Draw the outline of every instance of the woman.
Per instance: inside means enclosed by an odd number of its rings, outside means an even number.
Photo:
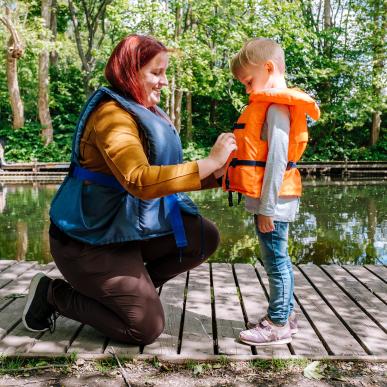
[[[182,192],[215,187],[229,154],[235,149],[235,137],[230,133],[220,135],[207,158],[198,161],[183,163],[180,140],[175,129],[166,114],[156,106],[160,101],[160,90],[167,85],[166,74],[168,59],[166,46],[151,37],[131,35],[121,41],[114,50],[106,66],[105,75],[112,88],[101,88],[91,96],[81,114],[74,137],[70,171],[51,205],[50,247],[56,264],[66,280],[53,279],[39,273],[32,279],[23,316],[25,328],[34,331],[53,330],[56,313],[94,327],[110,338],[135,345],[145,345],[154,341],[164,329],[164,314],[156,288],[177,275],[202,263],[215,251],[219,242],[219,231],[210,221],[201,217],[192,201]]]

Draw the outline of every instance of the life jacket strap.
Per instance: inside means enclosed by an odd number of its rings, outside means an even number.
[[[229,164],[229,167],[244,166],[254,166],[263,167],[267,166],[265,161],[247,160],[243,160],[235,158],[233,158]],[[287,166],[286,170],[289,170],[293,168],[297,168],[297,163],[292,161],[287,162]]]
[[[69,171],[69,175],[83,181],[89,181],[101,185],[113,188],[122,192],[126,191],[114,176],[98,172],[95,172],[79,166],[74,163],[71,163]]]
[[[173,231],[177,247],[179,248],[181,256],[181,249],[188,246],[180,208],[178,202],[178,198],[176,194],[172,194],[165,197],[164,198],[166,210],[166,216],[170,223]],[[125,192],[125,190],[119,182],[114,176],[92,171],[86,168],[79,166],[72,162],[69,169],[69,176],[75,177],[77,179],[83,181],[89,181],[93,183],[113,188],[121,192]]]
[[[178,198],[176,194],[172,194],[164,197],[166,209],[166,216],[170,223],[174,233],[175,241],[177,246],[180,250],[180,260],[181,258],[182,251],[181,249],[188,246],[182,217],[180,207],[178,203]]]
[[[230,182],[228,170],[231,167],[235,168],[237,166],[253,166],[264,167],[266,166],[266,162],[262,161],[250,160],[242,160],[235,158],[233,158],[230,162],[226,170],[225,182],[226,190],[228,190],[228,203],[230,207],[233,206],[233,200],[232,193],[234,192],[229,190],[230,186]],[[286,170],[289,170],[293,168],[297,168],[297,163],[290,160],[287,164]],[[242,196],[242,194],[238,192],[238,204],[240,203]]]
[[[232,207],[233,205],[233,196],[232,198],[233,191],[228,191],[228,201],[229,207]]]

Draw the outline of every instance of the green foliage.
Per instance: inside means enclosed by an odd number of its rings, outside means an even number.
[[[208,147],[201,147],[196,144],[197,143],[191,142],[189,143],[188,143],[184,149],[184,159],[188,161],[197,160],[204,158],[209,154],[210,148]]]
[[[272,371],[282,371],[294,367],[294,366],[299,367],[305,367],[309,363],[308,359],[301,359],[291,360],[293,359],[288,360],[284,359],[274,358],[270,360],[260,359],[255,359],[250,361],[250,366],[253,368],[262,370],[267,371],[271,370]]]
[[[95,368],[96,368],[98,372],[105,374],[110,372],[118,367],[117,364],[116,360],[114,358],[111,358],[107,359],[97,360],[95,363]]]
[[[40,161],[44,162],[57,161],[69,161],[71,154],[71,143],[72,135],[71,133],[61,134],[60,133],[55,136],[55,141],[45,147],[40,135],[41,129],[40,125],[33,123],[29,123],[24,127],[17,130],[7,127],[0,129],[0,136],[5,142],[5,159],[8,161],[20,162],[21,161]]]
[[[363,142],[356,141],[356,137],[362,137],[360,136],[356,136],[346,131],[344,131],[332,137],[323,137],[318,141],[312,141],[307,148],[303,157],[302,161],[321,161],[344,160],[374,160],[387,161],[387,135],[383,134],[377,144],[371,147],[364,145],[368,139],[364,139]]]
[[[61,369],[63,373],[69,372],[71,366],[76,360],[70,357],[43,358],[35,357],[37,358],[31,358],[7,356],[2,355],[0,358],[0,374],[9,374],[16,375],[20,374],[27,377],[30,375],[26,372],[35,372],[41,369],[50,368],[55,369],[53,368]]]
[[[125,0],[116,0],[106,8],[104,36],[99,26],[96,38],[102,42],[100,49],[91,51],[89,73],[83,68],[78,52],[68,5],[66,1],[58,0],[57,19],[57,36],[53,42],[51,32],[43,28],[40,13],[40,2],[36,0],[18,0],[14,20],[25,46],[25,53],[17,62],[21,96],[25,107],[26,130],[37,134],[38,60],[43,46],[55,49],[59,58],[57,64],[50,66],[50,109],[54,126],[55,144],[44,151],[37,139],[27,143],[21,136],[19,144],[11,132],[6,130],[6,155],[10,160],[65,160],[69,157],[68,147],[79,113],[87,97],[85,90],[85,76],[90,76],[89,86],[96,88],[104,83],[103,68],[115,45],[129,33],[151,34],[174,50],[170,56],[169,78],[176,77],[180,90],[192,92],[192,144],[186,138],[186,121],[185,96],[182,105],[182,139],[187,151],[186,160],[202,157],[221,132],[229,131],[247,100],[243,86],[231,76],[228,62],[248,38],[259,36],[273,38],[285,49],[288,86],[297,86],[312,94],[319,102],[322,112],[321,120],[311,126],[311,141],[303,160],[386,160],[387,150],[385,129],[383,123],[379,142],[373,147],[369,146],[372,112],[382,112],[382,124],[385,120],[386,100],[379,91],[385,83],[382,61],[379,69],[374,66],[381,52],[380,45],[386,32],[381,27],[382,17],[376,6],[377,2],[358,0],[347,2],[332,1],[332,27],[323,28],[322,11],[316,2],[295,1],[273,2],[268,0],[188,1],[134,0],[129,3]],[[5,55],[0,55],[0,128],[9,128],[12,119],[7,87]],[[87,47],[88,29],[81,2],[74,0],[83,48]],[[0,27],[0,47],[5,54],[9,35],[8,31]],[[182,29],[177,33],[176,8],[178,4],[183,7]]]

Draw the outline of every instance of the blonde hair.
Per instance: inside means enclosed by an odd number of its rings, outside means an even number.
[[[230,63],[231,71],[235,78],[239,69],[248,65],[256,65],[271,60],[277,65],[278,69],[281,73],[285,73],[285,58],[284,51],[280,45],[272,39],[264,38],[253,38],[245,43],[241,49],[232,59]]]

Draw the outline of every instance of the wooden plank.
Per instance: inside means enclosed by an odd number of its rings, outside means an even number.
[[[24,261],[13,264],[0,273],[0,288],[2,288],[9,284],[9,283],[28,270],[34,267],[37,263],[38,262],[32,261]]]
[[[342,287],[349,297],[357,302],[363,309],[365,311],[381,325],[386,333],[387,331],[387,305],[382,302],[370,292],[358,281],[345,270],[341,267],[337,265],[322,265],[323,269],[333,278],[338,285]]]
[[[103,334],[94,328],[88,325],[83,325],[79,333],[66,352],[87,353],[94,354],[103,353],[104,345],[106,338]]]
[[[32,332],[26,329],[21,321],[12,330],[12,331],[5,336],[0,342],[0,354],[10,356],[10,355],[25,354],[35,343],[38,338],[41,334],[41,332]]]
[[[0,341],[0,352],[8,355],[26,352],[29,347],[33,345],[35,339],[40,333],[31,332],[24,328],[24,326],[21,321],[13,330]],[[54,269],[54,264],[53,263],[46,265],[38,265],[28,271],[13,281],[7,286],[0,290],[0,296],[3,297],[10,296],[13,294],[22,294],[27,292],[32,277],[39,272],[49,273],[49,271]],[[20,300],[22,308],[19,316],[16,312],[16,320],[8,320],[8,327],[14,325],[21,317],[25,302],[25,298],[21,299]],[[0,315],[1,325],[6,324],[6,319],[9,317],[8,308],[6,308]],[[0,303],[1,308],[15,300],[11,298],[10,299],[4,298]],[[18,303],[16,308],[20,308],[20,303]]]
[[[365,265],[366,269],[367,269],[373,273],[378,277],[385,283],[387,283],[387,269],[385,266],[381,265]]]
[[[42,336],[38,339],[30,349],[29,347],[28,353],[45,354],[57,354],[66,353],[70,345],[71,341],[74,337],[76,333],[79,329],[81,325],[79,322],[69,319],[63,316],[59,316],[56,321],[56,329],[52,334],[48,331],[44,332]]]
[[[314,329],[306,317],[303,313],[298,303],[295,301],[294,310],[297,314],[298,326],[299,332],[295,335],[292,336],[292,340],[291,345],[295,354],[298,355],[326,355],[328,354],[322,343],[318,337]],[[256,268],[268,293],[270,292],[269,283],[267,275],[262,265],[258,264]]]
[[[140,348],[139,346],[131,345],[120,342],[113,340],[109,340],[108,344],[104,352],[105,354],[110,352],[111,347],[114,347],[115,352],[121,356],[126,357],[132,357],[140,354]]]
[[[149,345],[145,346],[143,353],[148,354],[160,355],[177,354],[178,348],[178,342],[180,329],[180,325],[183,315],[184,293],[187,273],[182,273],[164,284],[162,290],[160,298],[164,309],[165,317],[165,327],[164,331],[155,342]]]
[[[314,265],[301,265],[300,268],[308,277],[330,305],[343,320],[352,334],[356,335],[363,344],[363,348],[368,350],[370,355],[381,355],[386,353],[387,349],[387,336],[361,309],[346,295],[339,288],[320,268]]]
[[[4,271],[7,268],[17,262],[14,260],[7,260],[3,259],[1,260],[0,261],[0,272]],[[1,272],[0,274],[1,276]]]
[[[184,327],[182,341],[181,354],[186,356],[208,354],[214,354],[214,348],[212,324],[211,294],[210,281],[210,271],[209,264],[203,264],[189,272],[189,278],[187,295],[184,320]]]
[[[367,355],[360,345],[347,330],[343,324],[336,316],[325,302],[307,280],[298,268],[294,267],[295,285],[295,293],[304,310],[312,321],[312,325],[319,335],[320,339],[323,339],[331,354],[336,355],[352,355],[350,356]]]
[[[56,326],[55,330],[52,334],[48,331],[44,332],[42,336],[34,344],[31,348],[30,347],[28,353],[38,353],[40,354],[45,353],[49,353],[56,354],[65,353],[70,345],[71,341],[74,337],[76,333],[81,327],[81,323],[67,318],[63,316],[59,316],[56,321]],[[50,272],[50,278],[63,278],[59,270],[56,268]]]
[[[250,265],[242,264],[235,264],[234,267],[237,278],[241,296],[242,298],[247,318],[250,323],[257,323],[267,312],[268,302],[263,289],[257,277],[254,267]],[[276,356],[290,356],[291,354],[287,345],[283,344],[284,345],[260,346],[255,348],[257,354]]]
[[[4,287],[0,289],[0,309],[4,308],[11,301],[13,295],[18,296],[27,294],[30,283],[32,279],[37,273],[42,272],[47,274],[51,270],[53,270],[55,266],[54,263],[51,263],[47,265],[38,265],[31,267],[18,277],[11,281]]]
[[[252,354],[250,346],[243,344],[239,341],[239,332],[246,329],[243,315],[232,271],[231,264],[212,264],[212,273],[215,303],[215,309],[217,333],[217,341],[219,354],[241,355]]]
[[[24,308],[25,302],[24,298],[17,298],[1,311],[0,316],[0,339],[3,339],[21,320],[22,312]]]
[[[380,278],[376,276],[368,270],[363,267],[359,266],[349,265],[344,265],[343,267],[368,289],[374,294],[380,298],[385,304],[387,300],[387,285]]]

